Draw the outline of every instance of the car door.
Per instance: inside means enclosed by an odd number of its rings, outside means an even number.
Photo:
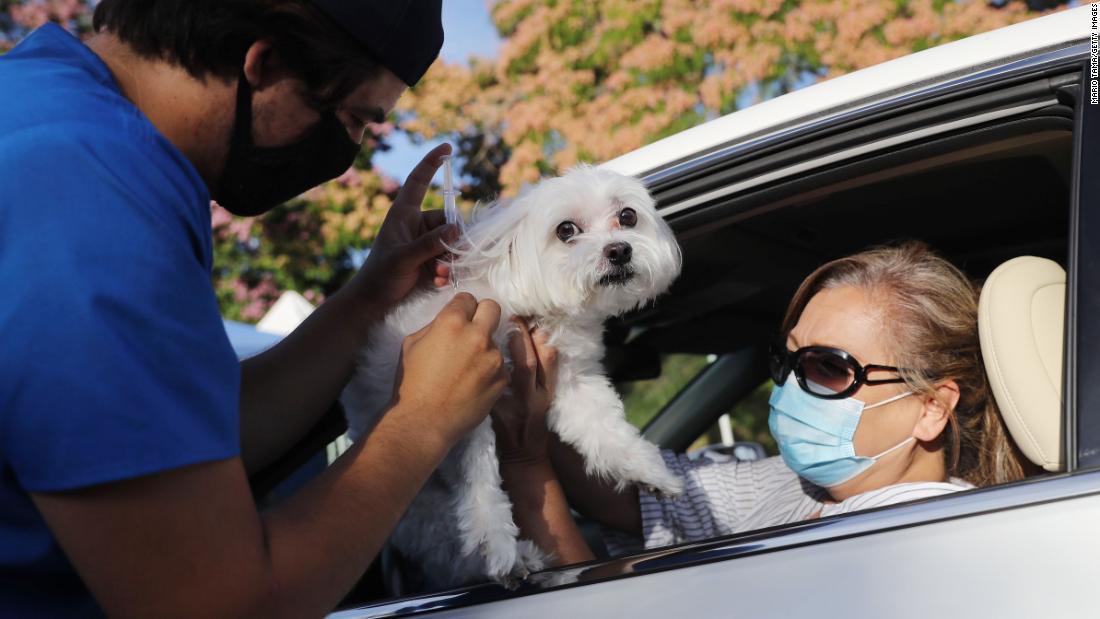
[[[965,104],[963,93],[985,96],[1017,87],[1025,75],[1049,80],[1049,96],[1073,108],[1072,177],[1069,194],[1064,425],[1068,460],[1062,473],[925,501],[808,521],[546,572],[515,592],[487,585],[345,609],[331,616],[346,619],[431,613],[451,617],[537,617],[824,616],[871,617],[894,616],[1078,616],[1095,606],[1093,589],[1100,576],[1100,539],[1094,525],[1100,518],[1100,106],[1090,103],[1091,70],[1085,45],[1038,55],[995,72],[953,83],[951,91],[929,88],[900,97],[910,106],[923,97],[931,104]],[[873,139],[899,142],[904,135],[925,139],[932,128],[943,125],[930,108],[916,108],[913,125],[900,124]],[[808,148],[802,161],[785,160],[783,167],[798,166],[859,147],[842,141],[829,152]],[[825,118],[819,126],[822,139],[836,139],[839,126]],[[866,136],[872,121],[848,116],[851,130]],[[752,182],[731,168],[730,183]],[[976,110],[971,117],[986,123],[991,112]],[[678,189],[676,200],[694,200],[690,191]],[[700,200],[693,205],[721,209],[720,203]],[[1028,106],[1012,102],[996,109],[1020,110]],[[760,168],[754,174],[769,175],[777,170]]]

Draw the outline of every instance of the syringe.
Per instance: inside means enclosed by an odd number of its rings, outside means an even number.
[[[453,171],[453,160],[451,156],[446,156],[443,160],[444,181],[442,193],[444,201],[444,213],[446,222],[457,227],[460,238],[465,235],[465,228],[463,218],[457,207],[456,196],[460,193],[454,188]],[[457,288],[457,281],[454,266],[454,261],[452,255],[450,274],[452,285]]]

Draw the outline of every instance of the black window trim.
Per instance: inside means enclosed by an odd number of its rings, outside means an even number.
[[[1100,354],[1079,355],[1085,337],[1100,343],[1100,286],[1078,287],[1079,264],[1100,268],[1100,207],[1082,213],[1079,205],[1085,201],[1100,205],[1100,175],[1081,175],[1079,157],[1075,157],[1067,295],[1066,395],[1064,405],[1066,413],[1067,472],[958,494],[771,528],[649,551],[623,558],[587,563],[542,573],[578,573],[579,582],[543,588],[529,583],[514,592],[488,583],[467,588],[379,602],[336,611],[330,619],[370,619],[424,614],[579,586],[586,586],[609,580],[856,537],[997,512],[1100,495],[1100,468],[1080,471],[1077,464],[1100,465],[1100,448],[1087,453],[1087,460],[1076,456],[1081,445],[1100,446],[1100,415],[1096,415],[1087,441],[1075,443],[1073,428],[1082,429],[1081,411],[1100,407]],[[729,156],[729,151],[755,148],[769,141],[849,121],[930,96],[942,95],[949,88],[965,88],[1040,70],[1079,68],[1088,57],[1087,45],[1075,44],[902,95],[789,130],[783,130],[651,173],[645,179],[651,187],[686,171],[714,164],[718,156]],[[1083,159],[1100,165],[1100,107],[1093,106],[1087,126],[1082,125],[1087,100],[1078,100],[1075,152],[1084,153],[1082,126],[1093,138]],[[1097,380],[1072,380],[1075,370]],[[1076,388],[1091,383],[1092,388],[1081,394]],[[1076,311],[1081,301],[1093,311]],[[594,572],[600,576],[585,577]]]
[[[1064,451],[1069,471],[1100,466],[1100,353],[1100,286],[1100,201],[1100,127],[1100,105],[1090,103],[1088,62],[1087,58],[1083,66],[1081,84],[1072,95],[1078,100],[1074,141],[1073,190],[1071,196],[1071,248],[1067,284],[1067,341],[1065,359],[1065,408],[1072,413],[1067,414]]]

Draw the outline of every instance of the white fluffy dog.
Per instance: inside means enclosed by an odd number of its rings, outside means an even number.
[[[359,359],[359,368],[343,397],[353,441],[369,433],[390,400],[403,337],[424,327],[459,290],[499,302],[503,315],[495,339],[506,353],[510,316],[527,317],[548,332],[560,355],[555,397],[547,418],[551,430],[583,456],[588,474],[611,480],[621,487],[636,483],[670,496],[681,493],[681,482],[665,468],[657,448],[624,419],[623,405],[602,369],[604,320],[641,306],[665,291],[680,272],[680,249],[640,180],[586,165],[528,188],[517,199],[478,208],[453,265],[457,286],[420,292],[395,309],[374,333]],[[489,578],[508,585],[543,567],[546,556],[530,541],[518,539],[508,496],[502,491],[491,421],[487,419],[452,450],[408,510],[390,540],[405,557],[419,564],[431,586],[451,586]]]

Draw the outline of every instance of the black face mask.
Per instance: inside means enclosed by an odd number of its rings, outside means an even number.
[[[252,89],[242,72],[238,86],[234,127],[226,162],[214,200],[232,213],[241,216],[254,216],[264,213],[311,188],[344,173],[353,164],[361,145],[351,140],[344,125],[332,111],[322,112],[320,122],[304,137],[295,143],[278,147],[256,147],[252,139]]]

